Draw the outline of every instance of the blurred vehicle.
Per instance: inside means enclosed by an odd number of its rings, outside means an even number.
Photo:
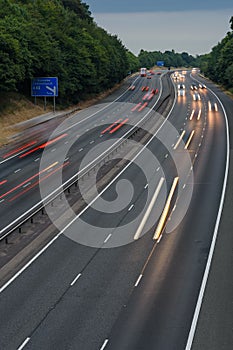
[[[183,84],[178,84],[178,89],[185,89],[185,85]]]
[[[151,74],[149,72],[147,75],[147,79],[151,79]]]
[[[140,68],[140,76],[142,77],[146,77],[147,73],[147,68]]]
[[[218,111],[218,107],[216,102],[210,101],[208,101],[208,106],[209,112],[214,111],[218,112],[216,111]]]
[[[156,89],[152,89],[151,92],[153,94],[158,94],[159,91],[157,87]]]
[[[178,96],[185,96],[185,90],[183,89],[179,90],[178,91]]]
[[[200,83],[199,86],[199,88],[204,89],[206,88],[206,85]]]
[[[198,90],[198,88],[196,84],[191,84],[190,88],[192,89],[190,90]]]
[[[196,68],[192,68],[192,73],[199,73],[200,71],[200,69],[195,67]]]
[[[175,81],[179,80],[180,76],[179,72],[174,72],[173,75],[174,80],[177,80]]]
[[[196,101],[200,101],[201,99],[200,94],[198,93],[194,93],[193,96],[193,100]]]

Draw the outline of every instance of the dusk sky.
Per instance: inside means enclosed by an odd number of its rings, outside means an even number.
[[[230,29],[229,21],[233,13],[233,4],[232,0],[219,0],[205,1],[201,0],[189,1],[183,1],[165,0],[161,1],[151,0],[145,0],[141,1],[133,0],[82,0],[87,3],[94,19],[97,24],[105,29],[110,33],[118,36],[126,47],[136,55],[140,52],[140,49],[151,51],[163,51],[173,49],[178,52],[185,51],[193,55],[206,53],[210,52],[212,47],[218,43],[226,34]]]

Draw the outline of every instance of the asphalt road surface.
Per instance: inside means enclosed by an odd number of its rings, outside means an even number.
[[[221,103],[209,89],[197,89],[201,99],[194,100],[190,85],[199,77],[192,77],[189,71],[182,80],[185,86],[185,96],[178,96],[178,85],[181,81],[174,80],[175,96],[174,104],[166,118],[157,115],[153,109],[159,96],[155,95],[140,112],[146,92],[141,87],[150,84],[150,90],[158,86],[161,93],[166,94],[167,85],[160,86],[160,76],[154,75],[152,79],[138,78],[133,84],[136,89],[127,91],[119,100],[93,115],[95,107],[85,111],[81,121],[72,120],[72,127],[66,126],[59,135],[67,134],[56,141],[56,150],[48,151],[47,164],[46,175],[63,161],[62,154],[65,142],[72,144],[75,137],[79,134],[77,146],[70,148],[69,163],[64,174],[64,182],[74,174],[74,164],[80,163],[83,150],[89,150],[95,144],[102,142],[101,132],[120,118],[129,120],[126,124],[136,123],[145,117],[147,121],[143,127],[155,135],[145,144],[140,144],[136,153],[114,180],[101,191],[97,191],[95,201],[90,205],[65,228],[53,240],[18,276],[0,289],[0,308],[1,312],[0,333],[0,349],[7,349],[118,349],[136,350],[141,349],[177,350],[185,349],[194,315],[219,211],[225,175],[227,155],[227,135],[225,118]],[[41,150],[36,150],[22,157],[26,150],[1,165],[6,180],[0,211],[6,221],[2,223],[2,228],[27,210],[39,200],[39,192],[36,186],[25,192],[21,189],[39,168]],[[167,203],[166,226],[157,232],[161,218],[161,214]],[[53,177],[47,176],[45,188],[48,192],[53,190]],[[131,127],[124,124],[118,131],[117,140]],[[176,178],[178,182],[168,204],[169,193]],[[209,110],[209,101],[217,104],[217,110]],[[145,228],[138,232],[140,224],[146,216]],[[154,197],[156,201],[148,215],[148,209]],[[147,119],[147,113],[153,113],[153,117]],[[198,349],[209,349],[196,344]]]

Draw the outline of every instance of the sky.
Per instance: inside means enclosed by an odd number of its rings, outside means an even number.
[[[208,53],[226,34],[230,29],[229,21],[233,13],[233,0],[213,0],[209,1],[201,0],[141,0],[82,0],[88,5],[94,19],[99,26],[107,30],[110,34],[117,35],[125,46],[137,56],[141,49],[152,51],[162,51],[174,49],[177,52],[187,52],[193,55]]]

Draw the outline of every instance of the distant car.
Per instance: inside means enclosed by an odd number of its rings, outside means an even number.
[[[200,83],[199,86],[199,88],[204,89],[206,88],[206,85]]]
[[[208,106],[209,112],[213,111],[217,112],[218,111],[218,107],[216,102],[210,101],[208,101]]]
[[[200,94],[198,93],[194,93],[193,96],[193,100],[196,101],[200,101],[201,99]]]
[[[157,72],[157,75],[161,75],[161,72]]]
[[[155,75],[155,72],[152,70],[150,70],[151,75]]]
[[[185,89],[185,85],[183,84],[178,84],[178,89]]]
[[[151,75],[147,75],[147,79],[151,79]]]
[[[190,90],[198,90],[198,88],[196,84],[191,84],[190,88],[192,89]]]

